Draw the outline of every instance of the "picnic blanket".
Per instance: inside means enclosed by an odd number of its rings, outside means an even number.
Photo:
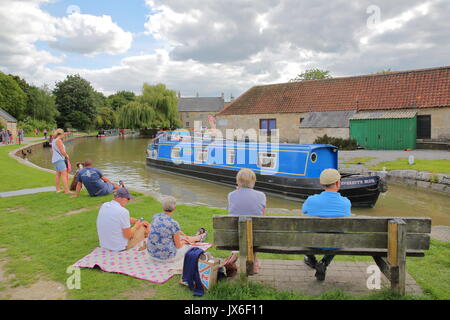
[[[97,266],[102,270],[106,272],[118,273],[128,275],[142,280],[146,280],[155,283],[162,284],[176,274],[180,274],[182,270],[179,270],[174,263],[158,262],[150,260],[148,251],[146,250],[139,251],[137,247],[126,251],[117,252],[98,247],[89,254],[75,263],[72,267],[87,268],[94,268]],[[191,246],[200,248],[205,251],[211,247],[212,243],[197,243]]]

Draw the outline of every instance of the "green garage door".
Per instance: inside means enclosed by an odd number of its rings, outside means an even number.
[[[370,150],[393,150],[416,149],[417,126],[416,111],[388,111],[386,112],[377,112],[359,113],[350,118],[350,134],[351,138],[356,139],[359,145]]]

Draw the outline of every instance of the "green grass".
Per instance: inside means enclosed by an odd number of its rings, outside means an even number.
[[[414,164],[410,165],[407,158],[400,158],[393,161],[389,161],[381,162],[375,165],[370,167],[371,170],[380,171],[385,167],[387,171],[394,170],[410,170],[425,171],[433,173],[450,173],[450,160],[444,160],[446,159],[438,160],[423,160],[415,159]]]
[[[6,274],[15,274],[12,279],[0,284],[0,290],[4,291],[8,287],[14,287],[28,285],[40,280],[49,280],[56,281],[64,285],[70,274],[66,273],[68,267],[92,251],[98,244],[96,228],[96,219],[98,208],[102,203],[110,200],[111,196],[90,198],[84,189],[79,198],[72,199],[65,195],[52,192],[0,199],[0,249],[0,259],[7,262],[3,268]],[[155,284],[119,274],[114,274],[92,269],[81,269],[81,290],[67,290],[69,299],[122,299],[133,298],[137,291],[149,299],[161,299],[192,300],[192,291],[178,283],[181,276],[175,276],[163,284]],[[407,258],[408,272],[412,275],[425,291],[425,295],[398,297],[389,290],[378,292],[363,299],[450,299],[450,244],[432,240],[430,250],[426,252],[425,258]],[[200,299],[236,299],[240,300],[265,299],[299,300],[316,299],[360,299],[338,290],[333,290],[315,297],[275,289],[259,283],[248,282],[242,283],[238,280],[220,282]],[[0,170],[1,188],[5,190],[51,185],[53,178],[52,174],[29,168],[7,157],[7,152],[15,147],[0,147],[0,165],[8,170]],[[212,216],[216,214],[225,214],[226,210],[195,206],[178,205],[174,217],[180,224],[183,231],[189,234],[195,233],[200,226],[209,230],[209,240],[213,239]],[[153,214],[161,212],[161,204],[153,198],[133,192],[136,197],[127,207],[133,217],[143,217],[150,222]],[[259,259],[303,259],[303,255],[258,254]],[[337,256],[335,261],[371,261],[370,257]],[[218,251],[214,247],[209,250],[213,256],[225,257],[230,253],[226,251]],[[67,213],[85,208],[87,209],[76,214],[64,215]]]
[[[5,146],[0,148],[0,162],[1,168],[0,177],[2,182],[0,185],[0,192],[4,192],[30,188],[34,188],[54,185],[54,175],[51,173],[38,170],[20,164],[15,160],[8,156],[9,152],[18,148],[18,146],[10,145],[12,146]]]

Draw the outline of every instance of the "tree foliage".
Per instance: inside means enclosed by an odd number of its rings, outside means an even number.
[[[97,113],[95,124],[97,129],[112,129],[117,127],[117,121],[115,111],[108,107],[102,107],[98,109],[98,115]]]
[[[108,104],[113,110],[117,110],[124,106],[133,101],[135,101],[136,97],[134,93],[135,92],[125,91],[120,91],[116,93],[112,95],[111,95],[107,98]]]
[[[144,83],[142,95],[137,97],[136,101],[127,104],[119,109],[118,116],[119,126],[124,128],[137,129],[161,128],[168,129],[180,127],[180,122],[178,112],[178,99],[175,91],[167,89],[165,85],[161,84],[155,85],[154,86]]]
[[[69,122],[74,128],[78,129],[85,130],[93,125],[97,114],[94,91],[90,83],[78,75],[68,75],[64,81],[57,82],[54,90],[53,91],[57,108],[60,114],[57,118],[58,127],[65,127]]]
[[[117,115],[118,123],[119,127],[123,128],[134,129],[140,129],[151,128],[153,124],[155,117],[155,110],[151,107],[136,101],[134,101],[120,108]]]
[[[27,100],[27,96],[14,79],[14,78],[1,72],[0,73],[0,107],[18,120],[24,119],[25,115],[26,106]]]
[[[309,80],[328,79],[333,77],[330,75],[330,71],[326,70],[314,69],[308,69],[294,78],[289,81],[291,82],[295,82]]]

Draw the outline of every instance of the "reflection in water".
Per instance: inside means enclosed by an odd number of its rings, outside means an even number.
[[[149,167],[145,164],[146,148],[150,139],[135,137],[120,138],[116,137],[108,137],[104,138],[89,138],[76,140],[66,143],[67,152],[70,156],[73,167],[75,167],[75,163],[89,159],[94,162],[94,166],[100,169],[107,177],[116,182],[123,180],[126,186],[137,190],[153,192],[176,197],[180,202],[192,204],[223,208],[227,207],[227,195],[235,188],[172,174]],[[442,194],[410,187],[391,185],[387,193],[381,195],[374,209],[356,208],[352,210],[353,214],[371,216],[429,216],[433,218],[433,225],[450,225],[450,197]],[[275,196],[267,195],[267,205],[272,213],[300,212],[301,202],[280,198]],[[35,152],[29,160],[40,166],[53,169],[50,149],[43,149],[43,152]]]

